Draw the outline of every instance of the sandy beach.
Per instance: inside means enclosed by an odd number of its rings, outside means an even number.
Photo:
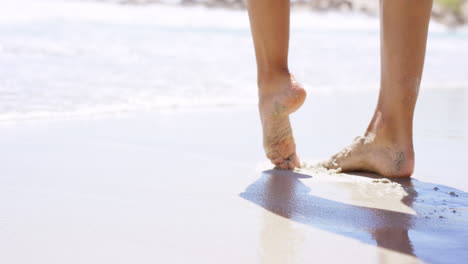
[[[308,168],[292,172],[274,171],[263,156],[260,143],[260,129],[255,106],[172,110],[73,120],[37,121],[3,124],[0,134],[2,173],[0,179],[1,219],[0,259],[2,263],[220,263],[306,263],[310,262],[409,263],[458,263],[467,258],[468,206],[468,185],[464,169],[468,144],[466,116],[467,92],[454,91],[443,94],[422,93],[416,119],[416,173],[411,180],[383,180],[376,176],[333,174]],[[375,94],[336,96],[312,95],[308,104],[293,118],[300,153],[307,164],[326,157],[361,131],[360,126],[348,126],[348,122],[364,123]],[[444,96],[458,97],[459,105],[441,103]],[[447,116],[460,122],[447,122]]]
[[[376,105],[379,77],[379,26],[377,18],[351,13],[294,13],[292,17],[291,61],[293,71],[308,91],[307,102],[291,119],[303,168],[293,171],[274,170],[264,156],[256,100],[255,62],[246,12],[242,11],[152,5],[136,6],[89,1],[33,0],[2,2],[0,20],[0,264],[147,263],[462,263],[468,259],[468,180],[466,171],[468,142],[468,82],[466,75],[468,52],[467,27],[454,31],[434,22],[430,27],[427,58],[414,123],[416,169],[412,179],[395,180],[365,173],[335,174],[313,166],[341,149],[364,131]]]

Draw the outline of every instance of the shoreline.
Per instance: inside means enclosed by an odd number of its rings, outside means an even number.
[[[297,0],[291,2],[291,6],[292,10],[309,10],[313,12],[326,12],[331,11],[363,13],[372,16],[377,16],[379,8],[378,2],[371,0],[323,0],[317,1]],[[456,28],[468,24],[468,1],[463,2],[459,0],[449,2],[442,0],[435,0],[433,5],[432,16],[434,20],[451,28]],[[246,5],[245,0],[181,0],[177,1],[157,0],[109,0],[112,2],[116,2],[121,4],[136,5],[163,4],[186,6],[204,6],[210,8],[235,9],[246,10]],[[98,1],[108,2],[108,0],[100,0]]]
[[[359,263],[374,263],[384,259],[393,263],[424,262],[458,263],[468,257],[466,233],[468,229],[468,185],[463,168],[468,139],[463,132],[466,127],[458,127],[463,120],[466,97],[456,94],[459,101],[448,104],[443,96],[422,93],[416,112],[415,132],[416,172],[411,180],[399,180],[356,174],[330,174],[303,168],[295,172],[272,170],[261,149],[261,130],[256,106],[237,109],[159,112],[94,119],[12,124],[0,130],[0,155],[3,161],[0,194],[4,203],[0,204],[1,220],[4,229],[0,229],[1,263],[16,264],[34,262],[40,264],[71,263],[220,263],[280,263],[343,262],[359,258]],[[305,161],[321,160],[346,144],[361,132],[371,112],[376,98],[372,95],[325,97],[311,93],[309,102],[291,117],[299,153]],[[461,131],[462,139],[446,133],[454,130]],[[446,123],[447,116],[457,120]],[[343,249],[337,255],[336,248]]]

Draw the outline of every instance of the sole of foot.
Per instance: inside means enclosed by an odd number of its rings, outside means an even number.
[[[288,73],[278,75],[258,85],[265,87],[260,87],[259,102],[259,110],[262,123],[263,133],[263,144],[266,155],[277,168],[282,169],[293,169],[300,166],[299,158],[296,153],[296,147],[289,118],[290,114],[298,110],[304,102],[306,97],[306,92],[302,86],[295,80],[293,76]]]

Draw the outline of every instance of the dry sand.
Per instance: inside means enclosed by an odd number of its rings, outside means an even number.
[[[438,94],[423,91],[416,115],[415,131],[417,158],[416,173],[412,180],[391,180],[365,174],[335,174],[309,167],[293,172],[271,170],[262,153],[259,122],[255,106],[241,108],[176,110],[74,120],[36,121],[0,124],[0,157],[2,161],[0,180],[0,263],[8,264],[29,263],[189,263],[408,263],[418,262],[441,263],[461,263],[468,258],[468,182],[465,169],[467,141],[467,96],[464,90]],[[312,92],[305,107],[293,117],[299,151],[305,161],[322,159],[346,144],[362,131],[372,111],[376,94],[343,95],[334,97],[316,95]]]

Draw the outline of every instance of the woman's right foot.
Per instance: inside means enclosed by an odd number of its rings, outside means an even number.
[[[294,78],[290,73],[286,72],[263,78],[259,82],[259,108],[263,131],[263,145],[267,156],[273,164],[282,169],[293,169],[300,166],[300,162],[296,152],[296,148],[289,119],[289,115],[301,107],[306,97],[306,92],[303,88]]]
[[[364,171],[377,173],[386,177],[410,177],[414,169],[414,153],[411,133],[400,133],[388,128],[396,126],[390,126],[383,121],[378,115],[371,123],[365,135],[361,137],[357,137],[350,145],[331,157],[326,161],[320,164],[326,168],[344,172]]]

